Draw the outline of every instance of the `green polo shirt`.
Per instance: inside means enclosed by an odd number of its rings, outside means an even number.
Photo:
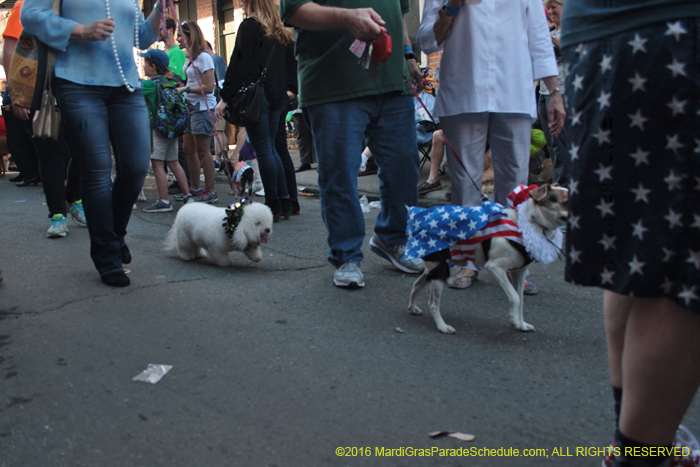
[[[174,73],[179,75],[184,80],[186,80],[186,77],[182,70],[185,62],[185,55],[183,50],[177,44],[165,52],[169,58],[169,69]]]
[[[377,76],[371,78],[365,69],[358,65],[358,57],[349,50],[355,39],[348,29],[334,29],[315,31],[295,29],[296,42],[295,47],[295,54],[298,61],[299,103],[302,107],[391,92],[412,93],[404,78],[409,76],[403,53],[403,14],[410,12],[409,0],[317,0],[318,5],[353,9],[371,7],[387,22],[384,26],[392,39],[392,52],[388,60],[379,63]],[[299,7],[312,0],[280,0],[280,15],[285,22],[296,12]]]

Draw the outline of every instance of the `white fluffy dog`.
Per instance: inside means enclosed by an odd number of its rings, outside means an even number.
[[[241,250],[251,261],[258,262],[262,260],[260,245],[267,242],[272,232],[273,217],[271,211],[266,205],[259,203],[252,203],[244,206],[237,225],[228,223],[232,209],[215,207],[204,203],[189,203],[181,207],[165,242],[165,251],[175,254],[185,261],[205,257],[205,249],[215,264],[224,267],[233,264],[228,252]]]

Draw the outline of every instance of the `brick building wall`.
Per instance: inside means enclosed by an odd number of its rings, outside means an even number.
[[[196,5],[197,13],[197,23],[201,30],[206,40],[211,43],[216,52],[218,41],[216,40],[217,32],[217,15],[216,0],[198,0]]]

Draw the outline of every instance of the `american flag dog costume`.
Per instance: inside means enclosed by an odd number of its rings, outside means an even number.
[[[430,307],[440,331],[453,334],[454,329],[443,322],[439,312],[439,300],[445,282],[449,276],[449,263],[463,267],[469,262],[488,270],[505,291],[511,306],[509,314],[511,325],[524,332],[535,329],[522,319],[522,294],[527,266],[534,261],[545,263],[553,262],[559,255],[563,238],[562,232],[557,228],[565,223],[567,214],[566,207],[569,192],[563,188],[547,185],[541,187],[521,185],[508,195],[508,208],[488,200],[477,207],[445,206],[429,208],[413,207],[409,209],[407,229],[408,238],[405,259],[422,258],[427,268],[414,284],[409,305],[412,314],[422,314],[416,303],[416,293],[430,281],[431,287]],[[507,277],[511,273],[512,283]]]

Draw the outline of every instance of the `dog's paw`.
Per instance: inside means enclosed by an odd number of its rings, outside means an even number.
[[[442,325],[438,325],[438,330],[443,333],[448,334],[455,334],[456,332],[455,328],[449,325],[443,323]]]
[[[252,248],[246,248],[244,251],[245,256],[249,259],[254,262],[259,262],[263,260],[262,252],[259,246],[258,247]]]
[[[141,190],[141,191],[137,199],[138,199],[139,202],[143,202],[147,201],[146,195],[145,194],[143,190]]]
[[[534,332],[536,328],[532,325],[523,321],[520,324],[512,323],[513,327],[514,327],[518,330],[524,332]]]
[[[415,316],[421,315],[423,314],[422,310],[416,305],[412,306],[409,306],[409,310],[412,315],[417,315]]]

